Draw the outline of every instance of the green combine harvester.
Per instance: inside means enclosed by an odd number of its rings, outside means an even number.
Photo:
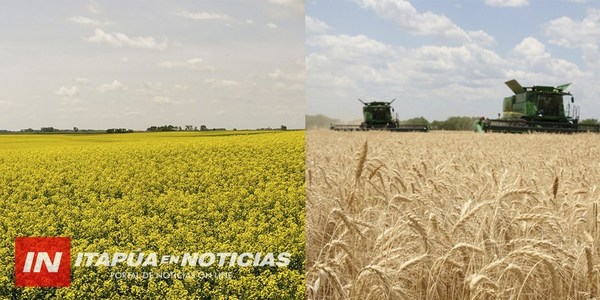
[[[600,125],[589,125],[579,124],[579,107],[574,105],[574,99],[571,93],[565,91],[571,83],[560,85],[555,87],[549,86],[543,86],[523,87],[514,79],[505,83],[514,93],[514,95],[504,98],[503,107],[503,116],[499,119],[486,119],[483,123],[483,130],[486,132],[551,132],[562,133],[585,132],[600,132]],[[565,106],[564,97],[568,98]]]
[[[359,125],[350,125],[332,124],[330,129],[338,131],[363,131],[376,130],[400,132],[409,132],[413,131],[422,132],[428,132],[429,130],[428,125],[412,125],[400,124],[398,117],[393,115],[394,110],[391,105],[396,99],[389,102],[382,102],[378,101],[368,102],[364,102],[360,99],[358,99],[363,105],[363,113],[364,121]]]

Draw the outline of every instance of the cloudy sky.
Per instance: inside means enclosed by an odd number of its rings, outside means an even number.
[[[306,114],[323,114],[344,120],[361,119],[361,105],[356,98],[385,100],[398,99],[394,104],[401,119],[423,116],[429,120],[444,120],[451,116],[478,116],[495,117],[501,110],[502,98],[513,94],[503,83],[516,78],[523,86],[540,85],[556,85],[572,82],[570,90],[581,110],[581,118],[600,118],[600,0],[428,0],[416,1],[394,0],[307,0],[306,5]]]
[[[56,128],[86,128],[103,129],[117,127],[144,129],[152,125],[188,125],[233,128],[277,127],[283,124],[291,128],[304,127],[304,29],[305,17],[303,0],[157,1],[97,1],[4,1],[0,10],[0,38],[0,129],[14,130],[52,126]]]

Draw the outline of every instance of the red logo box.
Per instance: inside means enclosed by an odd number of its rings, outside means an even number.
[[[20,287],[69,287],[71,282],[70,249],[70,237],[17,237],[15,240],[15,286]]]

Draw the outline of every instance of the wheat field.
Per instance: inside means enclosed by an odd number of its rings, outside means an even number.
[[[598,227],[598,203],[600,199],[600,135],[588,134],[567,135],[547,134],[478,134],[470,132],[393,133],[387,132],[339,132],[316,130],[307,132],[306,191],[307,202],[306,229],[307,252],[306,271],[306,299],[598,299],[600,280],[600,233]]]

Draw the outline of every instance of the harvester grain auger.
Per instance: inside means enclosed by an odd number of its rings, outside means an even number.
[[[391,106],[395,99],[389,102],[382,102],[378,101],[368,102],[364,102],[360,99],[358,99],[363,105],[363,115],[364,121],[359,125],[350,125],[332,124],[330,129],[338,131],[358,131],[379,130],[399,132],[406,132],[415,131],[426,132],[430,130],[427,125],[419,125],[401,124],[397,116],[393,116],[394,109]]]
[[[514,92],[514,95],[504,98],[503,107],[503,116],[499,119],[487,119],[484,121],[483,128],[486,132],[553,132],[562,133],[585,132],[600,132],[600,125],[595,125],[579,124],[579,107],[574,104],[574,98],[571,93],[565,91],[571,83],[560,85],[555,87],[549,86],[541,86],[523,87],[514,79],[504,83]],[[563,100],[567,96],[567,101]]]

